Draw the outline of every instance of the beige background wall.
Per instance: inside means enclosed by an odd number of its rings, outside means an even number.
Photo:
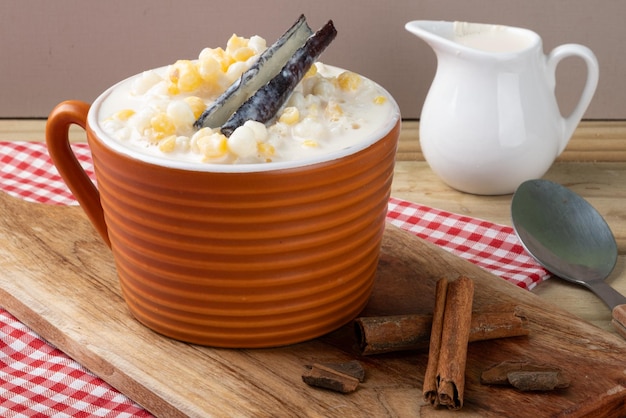
[[[533,29],[543,37],[546,53],[559,44],[572,42],[585,44],[594,50],[600,62],[601,71],[599,88],[585,117],[589,119],[626,119],[626,2],[619,0],[453,0],[368,0],[352,1],[330,0],[298,0],[268,2],[256,0],[217,1],[213,0],[26,0],[0,0],[0,117],[45,117],[57,102],[67,99],[92,100],[107,87],[119,80],[146,69],[171,63],[180,58],[194,58],[204,46],[222,46],[233,32],[243,36],[258,34],[273,42],[301,13],[305,13],[312,27],[317,28],[330,18],[334,19],[339,36],[322,57],[322,61],[354,70],[374,79],[390,90],[399,102],[405,118],[417,118],[435,70],[435,56],[425,44],[404,30],[404,22],[416,19],[458,20],[516,25]],[[580,89],[583,66],[576,60],[566,60],[559,69],[557,90],[565,111],[570,108]]]

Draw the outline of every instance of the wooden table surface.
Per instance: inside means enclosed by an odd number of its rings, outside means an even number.
[[[612,229],[618,243],[619,255],[618,262],[607,282],[620,292],[626,295],[626,121],[587,121],[580,124],[568,146],[544,178],[563,184],[586,198],[605,218]],[[443,183],[431,170],[424,160],[419,147],[418,122],[405,120],[402,129],[392,193],[396,197],[437,208],[502,224],[511,225],[510,214],[511,195],[495,196],[476,196],[455,191]],[[608,308],[590,292],[585,289],[557,279],[550,279],[534,288],[533,292],[538,295],[607,331],[614,332],[610,324],[611,314]],[[44,141],[44,120],[0,120],[0,141]],[[73,141],[84,141],[84,135],[79,128],[73,128],[70,135]]]

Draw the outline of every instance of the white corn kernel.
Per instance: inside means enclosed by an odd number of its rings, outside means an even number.
[[[168,153],[173,152],[176,146],[176,136],[172,135],[165,138],[159,142],[159,149],[161,152]]]
[[[341,73],[337,78],[338,84],[341,89],[345,91],[352,92],[356,91],[360,86],[362,82],[361,76],[355,73],[348,71]]]
[[[230,55],[233,55],[238,49],[243,48],[248,46],[248,40],[235,34],[234,34],[228,39],[227,44],[225,52]]]
[[[166,137],[174,134],[176,130],[174,123],[168,115],[163,112],[158,113],[150,119],[150,123],[155,139],[160,140]]]
[[[254,120],[250,120],[245,122],[243,126],[250,128],[253,132],[255,138],[257,142],[265,142],[268,137],[268,132],[266,126],[262,123]]]
[[[236,62],[244,62],[246,61],[255,54],[254,50],[252,48],[246,47],[241,47],[232,53],[232,56]]]
[[[275,154],[275,148],[272,144],[266,143],[259,143],[258,146],[258,151],[260,155],[264,158],[266,162],[271,162],[272,158]]]
[[[226,72],[226,77],[231,83],[238,79],[248,68],[248,65],[244,62],[235,62],[229,66]]]
[[[265,51],[267,48],[266,40],[258,35],[254,35],[249,39],[248,43],[248,47],[252,48],[254,50],[255,54],[259,54]]]
[[[131,94],[136,95],[141,95],[145,94],[148,90],[163,80],[164,79],[153,70],[149,70],[142,73],[142,75],[136,79],[133,83]]]
[[[315,139],[325,138],[327,135],[326,129],[323,124],[313,118],[307,117],[302,120],[301,122],[294,126],[294,135],[301,138],[317,138]]]
[[[169,68],[169,79],[172,84],[172,86],[183,92],[191,92],[197,90],[202,85],[203,79],[198,70],[198,66],[194,62],[187,60],[179,60]]]
[[[194,96],[190,96],[183,99],[189,106],[193,113],[195,119],[199,118],[206,108],[206,104],[200,97]]]
[[[279,118],[279,122],[289,125],[293,125],[298,122],[299,122],[300,118],[300,113],[297,107],[287,106],[283,111]]]
[[[193,151],[205,157],[206,160],[214,159],[223,157],[228,153],[227,138],[219,132],[215,132],[209,128],[202,128],[193,135],[190,141],[190,146]]]
[[[380,96],[376,96],[373,100],[374,104],[379,105],[381,105],[387,102],[387,100],[385,96],[379,95]]]
[[[122,122],[126,121],[136,113],[133,109],[124,109],[119,111],[112,115],[110,119]]]
[[[336,122],[340,120],[344,113],[342,108],[340,104],[336,102],[332,101],[327,104],[325,111],[325,116],[331,121]]]
[[[331,82],[324,78],[320,78],[313,87],[312,91],[313,95],[317,96],[317,97],[325,99],[329,98],[333,96],[335,91],[335,86]]]
[[[181,151],[184,152],[188,152],[190,149],[190,137],[186,136],[178,136],[176,139],[176,148]]]
[[[144,136],[150,127],[150,121],[154,114],[153,110],[149,108],[143,108],[130,118],[128,122],[129,127],[135,130]]]
[[[250,157],[256,154],[257,150],[257,143],[254,132],[251,128],[244,126],[240,126],[234,131],[228,139],[228,147],[231,152],[242,158]]]
[[[205,57],[200,59],[198,63],[198,69],[199,73],[203,79],[207,82],[211,83],[217,80],[219,75],[222,71],[221,65],[217,58],[213,56],[208,52]]]
[[[183,129],[190,126],[194,123],[195,119],[194,114],[191,108],[187,102],[183,100],[176,100],[169,103],[167,107],[166,113],[169,118],[173,122],[177,129]]]

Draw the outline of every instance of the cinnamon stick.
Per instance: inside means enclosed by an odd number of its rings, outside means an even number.
[[[439,403],[451,409],[458,409],[462,407],[464,393],[466,364],[474,289],[474,284],[472,280],[464,276],[450,283],[446,299],[446,306],[441,340],[442,344],[439,358],[437,379]]]
[[[437,281],[435,307],[430,341],[429,356],[423,390],[425,400],[435,406],[441,405],[453,409],[461,409],[463,402],[465,379],[465,372],[469,339],[474,288],[473,280],[463,276],[452,282],[441,284],[445,279]]]
[[[426,349],[429,345],[433,316],[428,314],[408,314],[402,315],[357,318],[354,323],[357,342],[362,355],[371,355],[397,351]],[[485,311],[472,313],[469,342],[529,335],[528,321],[519,307],[511,305],[504,305],[496,307],[490,307]]]
[[[437,281],[435,292],[435,301],[433,315],[431,332],[429,342],[429,350],[427,366],[424,379],[423,393],[425,401],[435,406],[439,405],[438,390],[438,370],[439,360],[442,342],[442,334],[448,287],[448,282],[445,278]]]
[[[511,337],[516,336],[524,336],[529,335],[528,321],[521,307],[515,306],[504,311],[496,311],[478,313],[472,315],[469,341],[472,342]]]
[[[429,315],[409,314],[411,315],[402,315],[371,317],[361,317],[356,319],[354,323],[354,329],[359,350],[362,355],[370,355],[398,351],[427,348],[429,344],[433,319],[433,315]]]

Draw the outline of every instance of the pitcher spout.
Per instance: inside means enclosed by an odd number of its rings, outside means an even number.
[[[445,44],[452,45],[455,39],[454,22],[442,21],[417,20],[409,22],[405,25],[405,29],[409,32],[420,38],[429,45],[436,51]]]
[[[463,22],[416,20],[407,23],[404,29],[425,41],[437,53],[446,52],[458,53],[462,51],[473,54],[486,55],[505,53],[518,53],[531,47],[540,45],[540,37],[530,30],[500,25]]]

